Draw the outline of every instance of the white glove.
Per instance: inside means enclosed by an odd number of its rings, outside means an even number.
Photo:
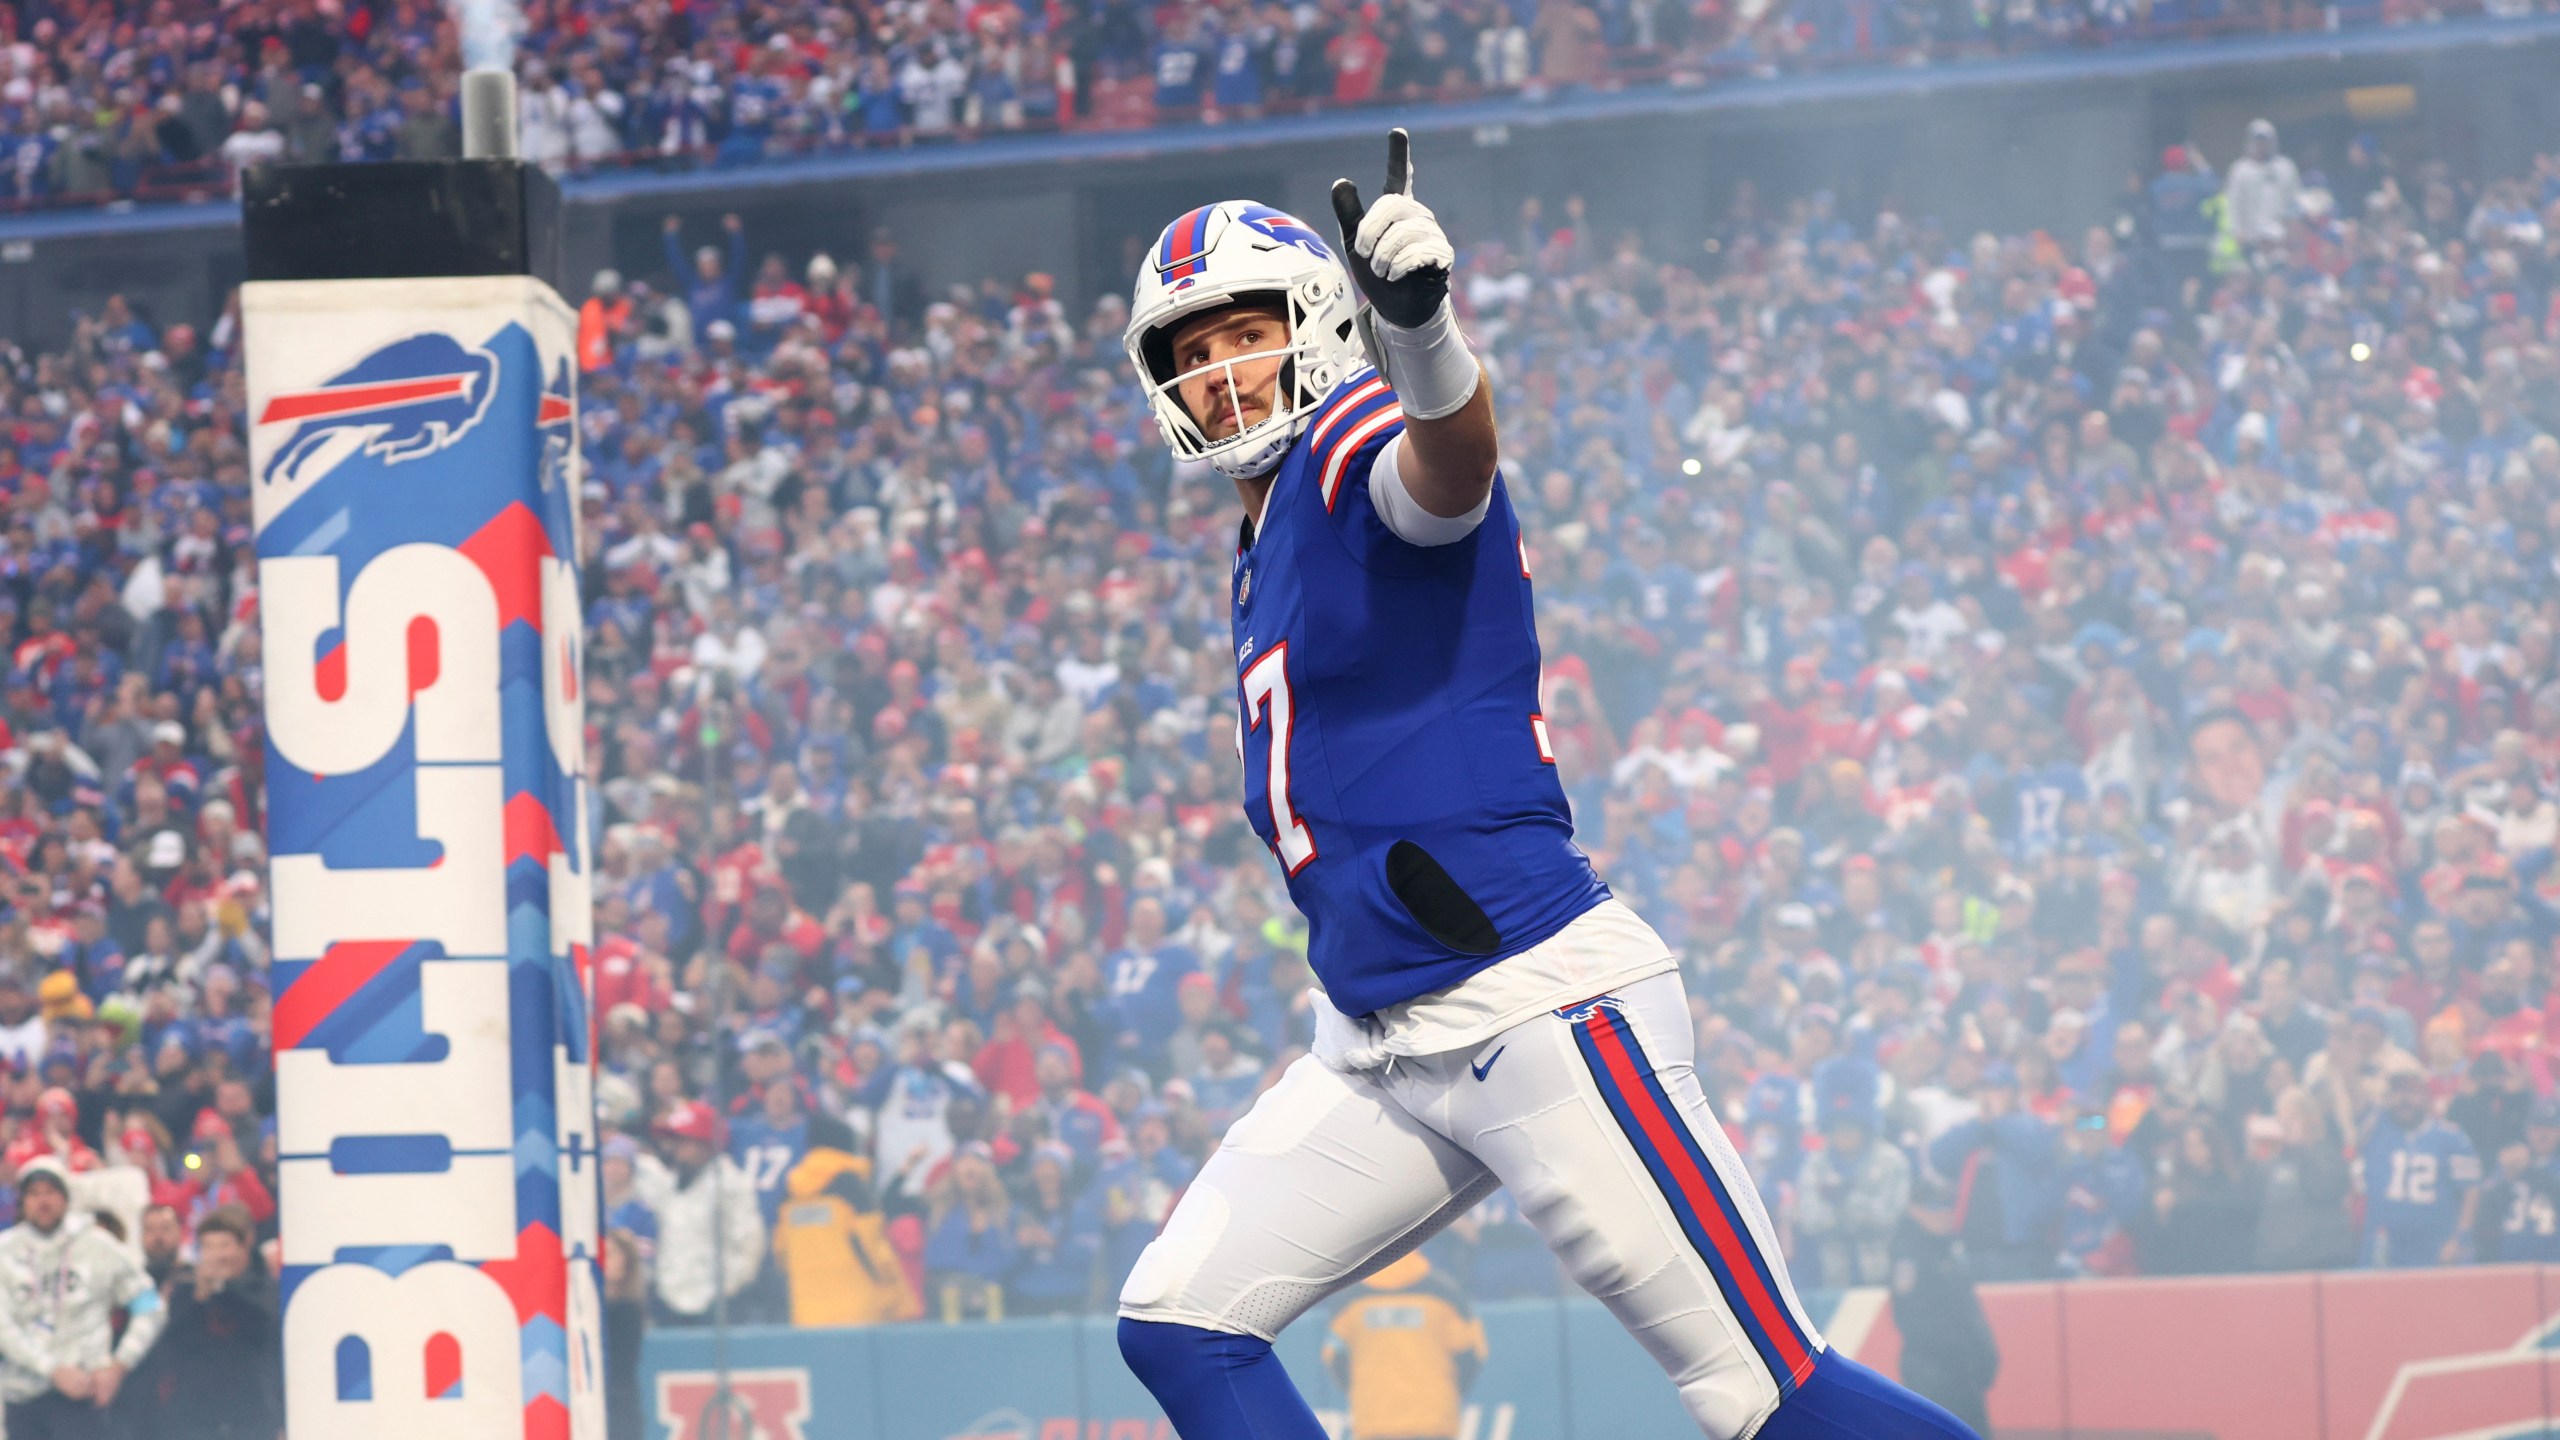
[[[1401,127],[1390,132],[1386,188],[1374,204],[1363,207],[1355,183],[1337,180],[1332,195],[1341,232],[1351,253],[1346,265],[1367,301],[1356,320],[1364,349],[1394,391],[1408,420],[1435,420],[1454,413],[1469,403],[1480,383],[1481,370],[1458,327],[1448,296],[1455,250],[1433,212],[1414,197],[1410,138]]]
[[[1454,249],[1432,211],[1413,197],[1413,174],[1408,133],[1400,128],[1390,131],[1386,188],[1374,205],[1363,207],[1356,184],[1347,179],[1336,180],[1332,195],[1338,226],[1354,257],[1346,267],[1379,319],[1410,330],[1428,323],[1446,301],[1454,265]]]
[[[1445,273],[1454,268],[1454,248],[1434,212],[1408,193],[1389,193],[1374,201],[1361,221],[1354,242],[1355,253],[1369,262],[1374,271],[1388,283],[1401,282],[1417,271],[1433,267]]]

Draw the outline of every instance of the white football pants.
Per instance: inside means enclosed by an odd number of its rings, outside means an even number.
[[[1766,1212],[1693,1073],[1694,1030],[1679,975],[1667,972],[1521,1023],[1471,1050],[1396,1059],[1379,1069],[1337,1074],[1312,1056],[1299,1060],[1233,1127],[1134,1268],[1121,1295],[1120,1315],[1270,1338],[1317,1302],[1410,1251],[1502,1184],[1576,1281],[1609,1308],[1666,1370],[1702,1431],[1717,1440],[1750,1435],[1809,1372],[1823,1343],[1793,1291]]]

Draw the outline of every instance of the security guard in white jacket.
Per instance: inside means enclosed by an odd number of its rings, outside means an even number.
[[[89,1440],[104,1434],[108,1408],[124,1378],[148,1351],[167,1321],[161,1297],[138,1262],[84,1217],[69,1217],[69,1184],[62,1170],[48,1159],[22,1168],[18,1178],[21,1223],[0,1233],[0,1398],[6,1405],[5,1433],[12,1440]],[[120,1342],[115,1338],[111,1321],[117,1307],[128,1310],[128,1324]]]

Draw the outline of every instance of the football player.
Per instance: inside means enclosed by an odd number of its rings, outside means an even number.
[[[1827,1348],[1792,1288],[1769,1218],[1692,1072],[1693,1025],[1674,957],[1656,933],[1610,893],[1579,849],[1539,709],[1539,663],[1526,547],[1499,473],[1491,390],[1447,300],[1455,252],[1433,212],[1415,198],[1408,137],[1390,135],[1385,193],[1367,205],[1349,180],[1332,190],[1343,254],[1296,217],[1250,201],[1201,206],[1168,226],[1141,269],[1125,343],[1167,444],[1232,479],[1243,505],[1231,596],[1245,808],[1310,922],[1309,957],[1323,989],[1315,1049],[1234,1124],[1121,1291],[1121,1350],[1187,1440],[1314,1440],[1325,1434],[1272,1353],[1271,1338],[1315,1303],[1397,1260],[1501,1184],[1571,1272],[1661,1363],[1702,1432],[1712,1437],[1955,1437],[1971,1433],[1944,1411]]]

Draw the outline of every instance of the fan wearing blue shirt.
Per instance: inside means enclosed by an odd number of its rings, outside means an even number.
[[[1165,940],[1166,922],[1161,902],[1143,896],[1131,903],[1126,944],[1104,961],[1106,1005],[1115,1022],[1114,1048],[1124,1060],[1141,1064],[1151,1059],[1161,1063],[1164,1047],[1181,1021],[1177,998],[1180,982],[1199,968],[1196,958],[1188,948]]]
[[[2364,1263],[2375,1268],[2408,1268],[2460,1262],[2472,1234],[2481,1176],[2478,1157],[2467,1135],[2435,1115],[2423,1073],[2406,1067],[2391,1075],[2385,1103],[2369,1122],[2361,1147],[2366,1216]]]
[[[787,1175],[811,1150],[810,1119],[801,1107],[796,1080],[788,1076],[766,1085],[758,1109],[740,1117],[730,1127],[730,1154],[752,1182],[768,1228],[774,1223],[787,1193]]]

